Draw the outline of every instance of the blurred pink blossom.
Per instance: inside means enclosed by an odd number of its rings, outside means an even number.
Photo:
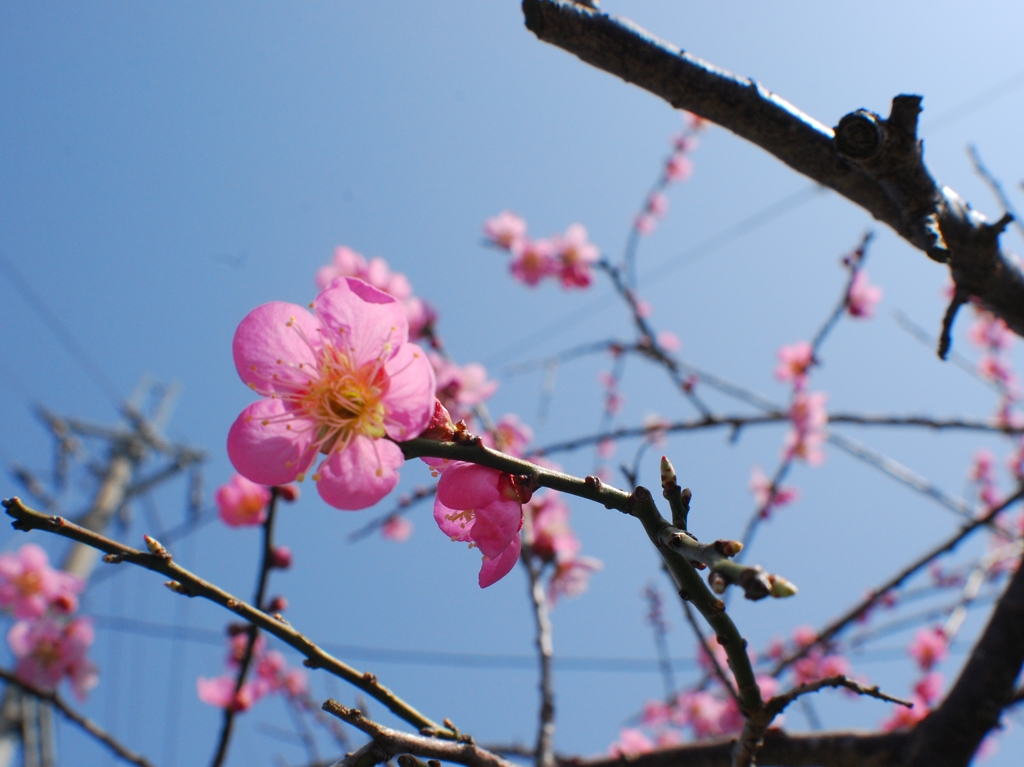
[[[49,608],[61,614],[68,614],[77,610],[78,602],[77,596],[84,588],[83,582],[77,577],[50,567],[47,553],[35,543],[25,543],[17,552],[0,554],[0,607],[13,613],[14,617],[20,619],[42,617]]]
[[[879,287],[869,284],[867,274],[864,270],[859,270],[854,276],[847,295],[846,309],[851,316],[859,318],[868,318],[873,316],[875,308],[882,296],[882,291]]]
[[[549,584],[548,599],[552,607],[560,597],[576,598],[585,592],[589,585],[589,579],[590,575],[603,569],[603,563],[598,559],[587,556],[581,556],[567,561],[559,562]]]
[[[85,618],[77,618],[64,624],[45,617],[40,619],[17,621],[8,632],[7,639],[9,647],[16,660],[15,673],[19,679],[38,688],[49,691],[55,690],[64,677],[68,677],[77,698],[84,700],[89,690],[97,684],[98,678],[95,666],[87,657],[87,651],[95,639],[91,622]]]
[[[487,379],[486,369],[478,363],[470,363],[462,367],[444,358],[439,354],[430,351],[428,358],[435,372],[436,382],[436,397],[448,411],[453,421],[466,420],[472,417],[473,408],[490,398],[498,387],[498,382]]]
[[[944,685],[944,679],[942,674],[933,671],[928,673],[918,681],[914,688],[914,692],[929,706],[934,705],[937,701],[942,692]]]
[[[233,527],[260,525],[264,523],[267,517],[267,507],[271,498],[270,490],[265,486],[257,484],[236,473],[227,483],[219,487],[215,494],[215,501],[218,508],[220,519],[226,524]]]
[[[413,523],[404,517],[396,515],[388,519],[381,527],[381,534],[385,539],[400,543],[406,541],[411,535],[413,531]]]
[[[481,436],[484,445],[516,457],[522,457],[527,447],[534,437],[532,429],[515,414],[507,414],[496,420],[494,430]]]
[[[667,352],[672,353],[679,351],[682,347],[682,343],[678,336],[669,331],[662,331],[657,334],[657,342],[659,346]]]
[[[559,268],[556,258],[556,247],[554,243],[548,240],[524,240],[513,243],[511,250],[513,258],[509,266],[511,272],[514,278],[529,286],[536,286],[544,278],[557,273]]]
[[[930,708],[924,700],[915,695],[910,699],[913,704],[912,709],[899,705],[895,705],[892,715],[881,723],[881,730],[888,732],[913,728],[930,713]]]
[[[654,750],[654,743],[638,729],[632,728],[623,728],[620,732],[618,740],[609,746],[609,755],[613,757],[626,757],[649,752]]]
[[[801,387],[813,362],[813,349],[807,341],[799,341],[791,345],[781,347],[776,354],[780,364],[776,367],[775,374],[776,378],[781,381],[793,381],[795,386]]]
[[[922,670],[927,671],[947,657],[948,653],[948,641],[942,629],[937,627],[929,629],[922,629],[916,633],[914,639],[908,648],[908,653],[915,659]]]
[[[495,217],[486,220],[483,227],[485,236],[492,244],[510,251],[516,244],[526,239],[527,223],[520,217],[510,211],[505,210]]]
[[[587,288],[591,283],[591,272],[593,264],[599,259],[600,253],[598,248],[589,242],[587,230],[582,224],[577,223],[569,226],[563,236],[557,236],[553,239],[558,261],[558,274],[563,288]]]
[[[683,152],[676,152],[668,160],[665,167],[665,180],[671,182],[680,182],[685,181],[691,176],[693,168],[693,164],[689,157]]]
[[[754,497],[757,508],[762,510],[762,517],[768,518],[772,509],[786,505],[798,499],[800,494],[798,488],[779,485],[772,493],[772,481],[764,474],[760,467],[755,465],[752,469],[749,487]]]

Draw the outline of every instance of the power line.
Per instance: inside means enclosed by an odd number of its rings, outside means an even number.
[[[929,133],[934,134],[1018,89],[1024,85],[1024,69],[1016,73],[985,90],[965,100],[930,119],[922,120],[922,127],[929,129]]]
[[[106,375],[103,370],[91,357],[70,331],[18,271],[4,253],[0,250],[0,269],[29,306],[43,322],[69,354],[75,359],[90,378],[112,401],[117,409],[123,399],[114,383]]]

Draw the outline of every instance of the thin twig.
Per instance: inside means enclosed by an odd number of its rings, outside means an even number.
[[[944,542],[927,552],[887,581],[874,589],[868,597],[862,600],[819,632],[815,640],[779,660],[770,672],[775,677],[799,659],[804,657],[815,647],[829,642],[850,624],[865,613],[886,594],[897,588],[907,580],[940,556],[955,549],[962,541],[979,528],[993,522],[1000,513],[1024,497],[1024,484],[1015,493],[977,519],[964,523],[958,532]]]
[[[262,555],[253,604],[262,610],[270,570],[273,568],[273,528],[280,494],[277,487],[273,487],[267,510],[267,515],[262,526],[263,530],[263,538]],[[237,697],[243,687],[255,653],[255,648],[259,635],[259,628],[254,624],[249,624],[247,629],[248,639],[243,656],[239,663],[233,694]],[[214,767],[221,767],[226,757],[236,714],[236,706],[230,705],[224,709],[221,731],[211,764]]]
[[[538,717],[538,726],[535,750],[533,755],[536,767],[551,767],[554,763],[553,742],[555,726],[555,713],[552,663],[553,657],[552,628],[542,576],[543,563],[535,558],[530,544],[524,543],[521,557],[528,575],[529,592],[536,628],[536,640],[539,668],[539,687],[541,702]]]
[[[91,720],[75,711],[67,705],[58,693],[41,690],[20,680],[12,673],[4,669],[0,669],[0,678],[9,683],[16,686],[26,693],[50,704],[59,711],[63,716],[104,745],[113,753],[126,762],[142,767],[153,767],[152,763],[145,758],[124,746],[112,736]]]
[[[447,728],[441,727],[378,682],[376,676],[368,672],[361,673],[329,654],[291,626],[287,621],[273,617],[174,563],[167,552],[162,555],[144,553],[81,527],[62,518],[42,514],[24,506],[18,497],[2,501],[7,514],[15,519],[14,529],[25,530],[38,529],[89,545],[108,554],[104,559],[109,563],[127,562],[172,578],[168,585],[174,592],[193,597],[200,597],[221,605],[245,620],[256,625],[297,650],[306,658],[304,665],[310,668],[321,668],[357,687],[381,702],[398,717],[419,728],[427,728],[443,736],[450,736],[454,733]]]
[[[323,703],[323,710],[339,718],[370,736],[372,740],[367,744],[338,763],[339,767],[368,767],[385,762],[400,754],[407,754],[452,762],[470,767],[516,767],[513,764],[477,746],[470,737],[463,736],[454,741],[404,733],[381,725],[366,718],[360,710],[346,707],[331,698]]]

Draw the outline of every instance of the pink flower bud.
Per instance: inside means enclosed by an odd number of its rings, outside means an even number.
[[[289,569],[292,564],[292,553],[288,547],[284,546],[278,546],[273,549],[271,557],[271,567],[278,569]]]
[[[277,487],[278,497],[282,500],[290,503],[298,500],[300,496],[300,490],[298,486],[294,484],[285,484]]]
[[[272,613],[270,614],[286,611],[289,605],[288,601],[285,597],[278,595],[273,598],[267,606],[267,612]]]

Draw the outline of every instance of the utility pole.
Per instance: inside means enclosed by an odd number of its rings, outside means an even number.
[[[95,532],[102,533],[133,498],[142,496],[189,468],[196,468],[204,459],[204,453],[187,446],[168,443],[160,433],[173,407],[175,390],[143,381],[137,388],[132,400],[122,407],[123,421],[113,427],[59,416],[39,407],[37,413],[55,439],[55,457],[52,483],[58,492],[65,486],[70,458],[88,458],[82,447],[83,440],[96,441],[102,445],[103,462],[90,467],[100,480],[89,506],[74,521]],[[18,745],[22,745],[23,767],[52,767],[56,764],[52,712],[49,705],[8,686],[0,700],[0,767],[11,767]],[[62,569],[87,582],[99,558],[99,551],[83,544],[73,542],[63,559]],[[59,509],[55,497],[32,473],[21,467],[13,467],[11,473],[39,503],[56,513]],[[149,416],[143,414],[143,403],[155,394],[157,401]],[[141,468],[154,460],[162,464],[137,478]]]

